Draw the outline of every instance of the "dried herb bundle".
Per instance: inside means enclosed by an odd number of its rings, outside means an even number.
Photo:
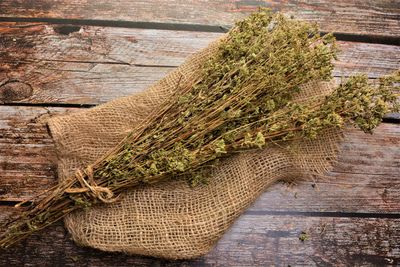
[[[332,61],[336,54],[335,43],[331,33],[320,37],[317,26],[287,18],[279,14],[273,14],[267,10],[262,10],[235,25],[222,42],[217,52],[203,67],[203,76],[191,85],[180,89],[179,94],[168,100],[147,120],[144,129],[130,133],[115,149],[86,169],[77,171],[75,176],[44,193],[20,218],[7,224],[5,233],[1,235],[0,246],[7,247],[22,238],[53,223],[72,211],[88,207],[96,203],[113,201],[115,195],[141,182],[152,183],[173,176],[190,177],[190,181],[194,184],[201,180],[206,170],[220,158],[246,150],[263,148],[270,143],[301,138],[316,138],[322,130],[331,127],[341,127],[347,123],[354,124],[368,133],[379,124],[383,115],[396,105],[391,89],[400,79],[400,73],[381,79],[378,85],[370,85],[366,76],[355,76],[344,82],[322,102],[308,101],[297,103],[292,101],[294,95],[300,92],[302,85],[310,81],[331,79]]]

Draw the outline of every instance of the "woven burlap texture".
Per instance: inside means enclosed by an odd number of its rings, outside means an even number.
[[[318,140],[286,143],[280,146],[272,145],[263,150],[248,152],[222,160],[221,164],[211,171],[211,177],[208,184],[192,188],[184,180],[170,180],[151,185],[140,185],[122,194],[116,202],[106,205],[100,205],[84,211],[75,212],[65,218],[65,223],[74,240],[81,245],[93,247],[105,251],[115,251],[174,259],[184,259],[197,257],[207,253],[235,220],[268,186],[277,181],[298,178],[303,174],[321,173],[327,170],[335,159],[341,134],[339,130],[328,130]],[[181,66],[144,92],[116,100],[85,111],[53,117],[48,122],[50,130],[55,141],[59,161],[58,168],[59,179],[63,179],[74,174],[75,170],[92,163],[120,142],[132,129],[139,130],[144,119],[177,90],[178,78],[180,87],[188,86],[201,75],[200,66],[214,54],[221,39],[191,57]],[[317,101],[331,90],[332,83],[322,82],[312,82],[303,87],[302,93],[298,95],[297,101]]]

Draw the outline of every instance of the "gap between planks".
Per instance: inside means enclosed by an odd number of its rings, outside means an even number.
[[[10,17],[0,17],[0,22],[23,22],[58,24],[64,25],[64,27],[72,27],[69,25],[106,27],[142,29],[167,30],[178,31],[203,32],[222,33],[227,33],[232,26],[226,25],[210,25],[198,24],[176,23],[140,22],[142,21],[123,21],[101,20],[66,19],[46,18],[32,18]],[[337,40],[344,41],[393,45],[400,46],[400,37],[388,35],[352,33],[332,31]],[[321,31],[322,36],[328,32]]]
[[[371,0],[363,1],[348,0],[332,1],[328,0],[314,1],[303,1],[299,0],[281,1],[265,0],[261,1],[247,0],[203,0],[195,1],[179,0],[171,1],[167,0],[147,1],[137,1],[123,0],[111,2],[106,0],[88,1],[75,1],[61,0],[56,2],[49,0],[36,0],[34,4],[25,1],[3,0],[0,4],[0,16],[5,20],[12,18],[22,20],[35,20],[46,19],[54,22],[58,21],[64,23],[70,19],[79,23],[86,22],[95,22],[105,24],[113,23],[114,25],[144,27],[161,27],[158,25],[177,25],[174,27],[187,27],[182,25],[192,25],[192,27],[205,27],[201,30],[215,29],[220,30],[220,25],[232,25],[234,21],[242,18],[255,11],[260,7],[268,7],[303,20],[318,23],[323,31],[338,31],[345,34],[372,35],[398,37],[400,33],[400,26],[398,22],[400,8],[396,1],[388,0],[375,1]]]
[[[166,31],[135,29],[90,27],[86,26],[75,28],[74,31],[66,34],[55,25],[31,24],[23,28],[24,24],[0,23],[0,92],[0,103],[23,103],[27,105],[39,103],[56,106],[60,103],[94,105],[141,91],[163,77],[170,71],[184,62],[186,58],[203,48],[222,35],[215,33]],[[363,72],[373,79],[400,68],[400,47],[395,46],[338,41],[341,51],[333,74],[337,77],[348,76],[354,73]]]

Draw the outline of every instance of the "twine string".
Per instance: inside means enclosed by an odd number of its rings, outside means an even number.
[[[111,203],[116,201],[117,197],[114,197],[114,194],[108,187],[98,186],[94,180],[93,175],[93,170],[91,166],[88,167],[82,171],[78,169],[75,173],[75,177],[79,182],[81,186],[80,188],[70,188],[64,191],[67,193],[72,193],[70,194],[78,193],[82,193],[89,192],[94,197],[105,203]]]

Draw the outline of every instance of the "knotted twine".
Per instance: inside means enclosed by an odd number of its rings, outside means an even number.
[[[81,188],[73,188],[71,192],[89,192],[102,201],[112,203],[94,206],[87,210],[75,212],[65,217],[65,224],[73,239],[80,245],[93,247],[106,251],[119,251],[127,253],[174,259],[185,259],[197,257],[207,253],[235,220],[266,188],[276,181],[298,179],[303,175],[319,174],[327,171],[335,160],[342,131],[335,129],[326,130],[317,140],[298,141],[277,145],[272,144],[263,150],[247,152],[222,160],[219,166],[210,170],[211,176],[207,185],[201,185],[194,188],[190,187],[186,181],[174,179],[150,185],[140,185],[121,194],[116,200],[106,188],[97,186],[89,166],[119,143],[133,129],[140,132],[147,116],[181,88],[189,85],[200,76],[202,64],[215,53],[220,40],[217,40],[201,51],[192,56],[182,65],[142,93],[118,99],[91,109],[70,114],[53,117],[48,122],[50,130],[54,139],[59,160],[58,167],[59,180],[64,180],[74,174],[81,184]],[[331,91],[333,83],[315,81],[303,86],[303,91],[296,97],[297,101],[321,101],[325,95]],[[84,169],[89,179],[85,180],[80,169]],[[183,86],[177,87],[178,82]]]
[[[80,169],[76,170],[74,177],[78,180],[81,186],[80,188],[73,187],[66,189],[65,192],[71,194],[75,193],[79,193],[90,192],[93,197],[99,200],[104,203],[111,203],[115,201],[114,194],[110,189],[106,187],[98,186],[95,181],[93,175],[93,169],[90,164],[82,172]],[[88,182],[85,177],[88,177]]]

